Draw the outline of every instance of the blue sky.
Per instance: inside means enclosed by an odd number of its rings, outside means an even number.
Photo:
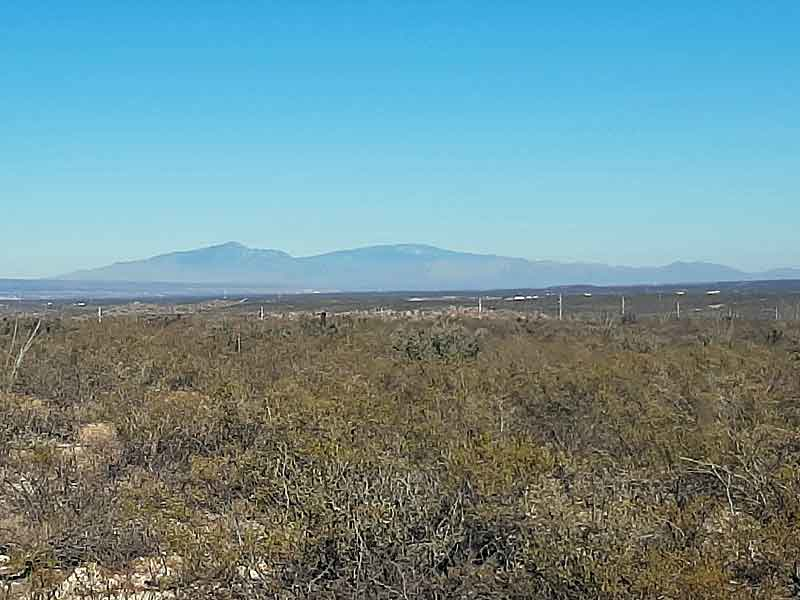
[[[231,240],[301,255],[376,243],[419,242],[455,249],[526,257],[642,265],[685,259],[713,260],[749,269],[800,264],[800,2],[788,2],[448,2],[229,2],[134,2],[6,2],[0,15],[0,276],[41,276]]]

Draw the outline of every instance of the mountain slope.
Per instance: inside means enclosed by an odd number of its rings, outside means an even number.
[[[491,289],[579,284],[610,285],[662,284],[800,278],[800,269],[778,269],[763,273],[747,273],[718,264],[699,262],[678,262],[658,267],[631,267],[586,263],[564,263],[457,252],[424,245],[407,244],[374,246],[297,258],[278,250],[253,249],[233,242],[195,250],[169,253],[142,260],[118,263],[97,269],[76,272],[61,278],[80,281],[204,283],[250,285],[254,287],[287,290],[307,289],[361,291],[374,290],[402,290]]]

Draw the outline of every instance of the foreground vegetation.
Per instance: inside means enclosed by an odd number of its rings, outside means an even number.
[[[714,321],[566,323],[507,319],[427,322],[329,319],[324,327],[313,318],[295,323],[195,320],[150,323],[125,320],[44,322],[6,394],[0,392],[0,551],[7,595],[40,598],[104,597],[157,598],[788,598],[800,596],[800,374],[800,330],[787,324]],[[9,348],[15,325],[0,321],[0,347]],[[21,339],[35,326],[23,321]]]

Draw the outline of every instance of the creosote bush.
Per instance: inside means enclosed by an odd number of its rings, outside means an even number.
[[[317,320],[255,322],[191,318],[157,324],[109,318],[102,322],[48,322],[17,373],[12,392],[0,394],[0,552],[9,556],[6,571],[31,565],[31,576],[7,590],[11,597],[52,598],[80,568],[125,576],[152,592],[186,598],[792,598],[800,594],[796,560],[800,553],[800,330],[785,323],[776,337],[770,324],[741,321],[732,329],[710,322],[658,322],[639,319],[611,329],[606,323],[493,320],[390,322],[329,317],[324,326]],[[137,580],[134,575],[141,564],[163,565]],[[9,346],[11,332],[0,329],[0,348]],[[107,586],[92,597],[120,597]]]
[[[414,361],[429,361],[436,360],[455,361],[476,358],[480,350],[479,337],[462,326],[451,323],[443,322],[432,327],[398,330],[392,336],[394,350],[402,357]]]

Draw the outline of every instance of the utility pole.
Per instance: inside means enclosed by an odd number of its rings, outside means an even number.
[[[559,317],[559,321],[563,321],[563,294],[559,292],[558,304],[559,314],[558,319]]]

